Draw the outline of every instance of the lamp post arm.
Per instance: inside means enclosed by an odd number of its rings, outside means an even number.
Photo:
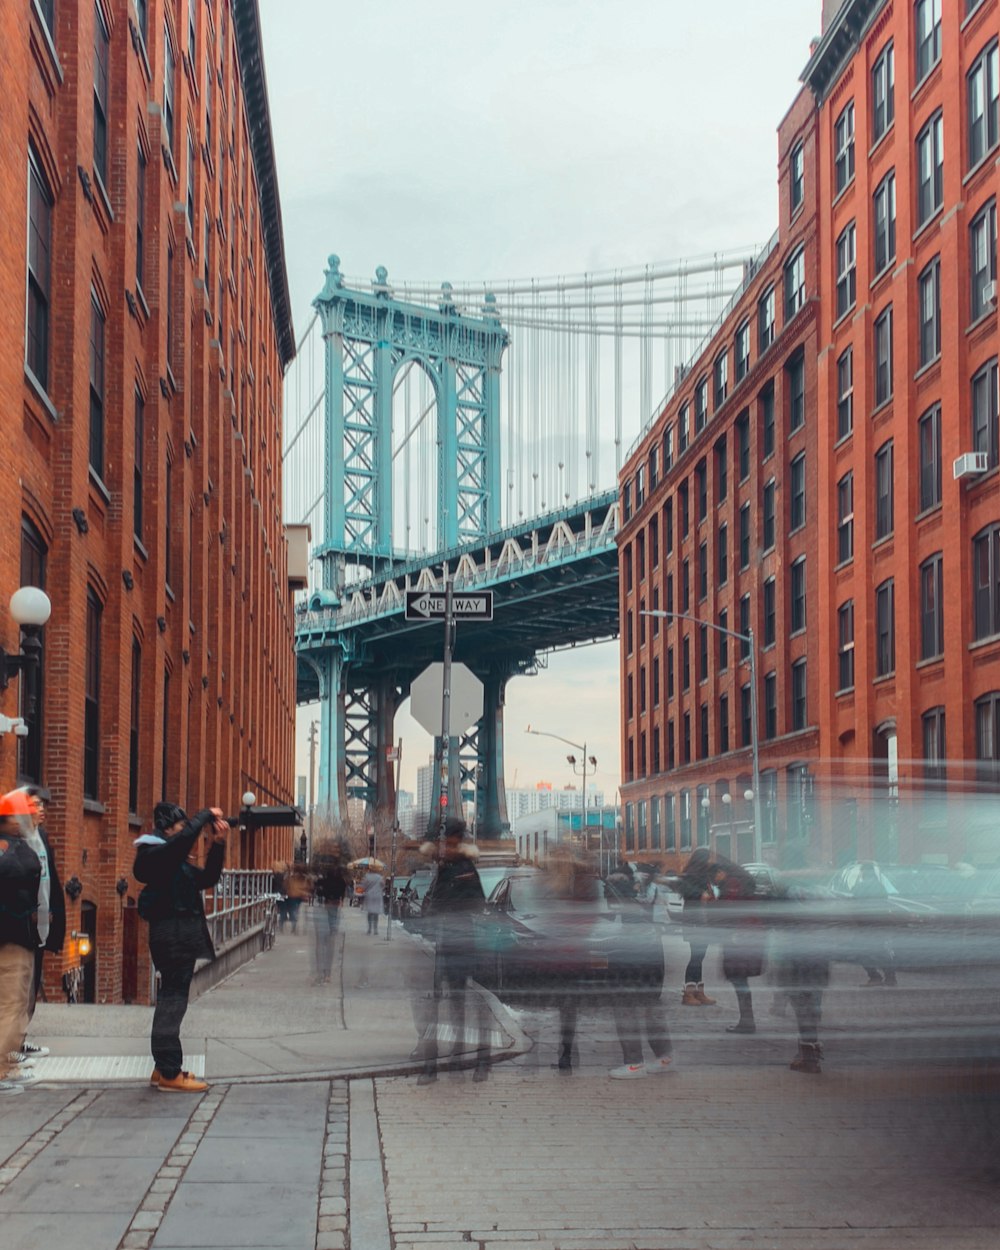
[[[536,736],[546,736],[553,738],[573,747],[578,750],[585,752],[587,747],[558,735],[545,731],[538,731],[529,727],[525,732]]]
[[[701,619],[689,614],[677,613],[660,610],[644,610],[639,613],[640,616],[654,617],[662,619],[677,619],[689,621],[741,641],[746,642],[751,640],[751,635],[738,632]]]

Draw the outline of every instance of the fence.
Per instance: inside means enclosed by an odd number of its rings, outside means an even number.
[[[222,951],[255,929],[262,928],[270,909],[275,906],[277,897],[272,890],[272,872],[263,870],[224,870],[216,887],[205,895],[205,911],[210,932],[217,951]]]

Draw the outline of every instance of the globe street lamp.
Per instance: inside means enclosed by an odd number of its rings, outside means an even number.
[[[751,708],[752,790],[745,791],[745,799],[753,802],[754,820],[753,836],[754,862],[761,862],[761,847],[762,831],[761,827],[758,714],[755,648],[755,641],[752,628],[745,633],[729,629],[688,614],[653,609],[640,611],[639,616],[690,621],[747,644],[750,674]]]
[[[10,600],[9,608],[11,616],[18,625],[23,636],[20,653],[11,655],[0,647],[0,690],[6,690],[11,676],[15,673],[23,673],[26,678],[23,703],[24,716],[30,718],[35,712],[36,692],[35,676],[38,670],[42,644],[40,635],[51,614],[51,602],[45,592],[34,586],[25,586],[15,591]]]

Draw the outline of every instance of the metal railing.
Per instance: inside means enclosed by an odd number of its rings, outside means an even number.
[[[272,890],[272,872],[268,870],[244,870],[226,869],[215,888],[205,893],[205,911],[210,933],[217,951],[224,949],[253,930],[263,927],[269,911],[276,906],[278,896]]]

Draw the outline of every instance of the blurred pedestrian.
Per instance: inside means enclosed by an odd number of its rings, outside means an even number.
[[[755,905],[755,882],[747,871],[724,857],[717,857],[712,865],[712,882],[717,899],[715,915],[723,935],[722,968],[724,977],[734,986],[739,1010],[739,1020],[725,1030],[733,1034],[754,1034],[756,1029],[749,978],[761,975],[764,969],[766,933]]]
[[[328,861],[321,865],[316,877],[314,887],[314,906],[312,910],[315,932],[314,985],[330,984],[334,945],[339,925],[341,909],[348,887],[347,879],[338,861]]]
[[[689,1006],[716,1005],[716,1000],[706,995],[703,979],[703,963],[709,944],[708,938],[710,913],[709,908],[716,898],[711,877],[712,862],[708,848],[699,847],[691,854],[683,871],[676,879],[676,888],[683,898],[682,921],[682,936],[689,946],[690,956],[685,972],[682,1005]]]
[[[276,906],[279,931],[283,933],[289,916],[287,885],[288,881],[288,865],[282,861],[275,861],[272,865],[271,891],[279,897]]]
[[[34,827],[28,796],[22,791],[14,791],[0,798],[0,1094],[16,1093],[36,1079],[30,1064],[12,1061],[12,1055],[18,1055],[27,1029],[30,996],[40,938],[36,922],[42,868],[39,858],[29,843],[28,836]]]
[[[443,845],[438,840],[425,842],[420,849],[425,856],[438,856],[436,873],[425,895],[421,915],[429,918],[429,926],[422,931],[435,942],[435,956],[432,1016],[424,1032],[422,1084],[435,1080],[437,1071],[439,1006],[446,988],[453,1033],[453,1054],[458,1054],[464,1043],[469,983],[475,976],[476,960],[474,916],[481,913],[485,904],[485,895],[476,866],[478,849],[466,839],[465,822],[452,817],[446,824]],[[475,1081],[488,1078],[490,1049],[488,1013],[481,997],[473,992],[477,1012]]]
[[[792,1070],[812,1074],[820,1074],[823,1051],[819,1038],[823,992],[829,981],[834,929],[824,921],[829,918],[824,899],[816,892],[779,883],[773,907],[769,909],[774,979],[794,1011],[798,1033],[798,1052],[789,1065]]]
[[[564,849],[558,848],[549,857],[541,880],[540,894],[546,900],[542,910],[542,931],[550,944],[558,951],[567,953],[569,961],[575,966],[587,957],[587,940],[597,919],[601,893],[599,880],[592,864]],[[560,1038],[556,1069],[563,1073],[571,1073],[579,1009],[584,988],[578,978],[558,976],[552,1001],[558,1010]]]
[[[309,878],[301,864],[294,864],[287,875],[287,904],[288,916],[293,934],[297,933],[300,910],[302,906],[311,896],[311,884]]]
[[[367,918],[367,935],[377,935],[379,918],[382,913],[383,903],[384,877],[371,865],[362,879],[364,898],[364,906]]]
[[[861,987],[893,987],[897,985],[894,953],[889,928],[890,918],[889,891],[875,865],[870,862],[861,862],[857,867],[856,878],[851,888],[852,897],[857,900],[856,915],[860,925],[865,948],[862,952],[863,966],[868,978]]]
[[[39,858],[41,871],[38,899],[37,926],[39,934],[39,944],[35,952],[35,965],[29,997],[28,1012],[29,1025],[33,1016],[43,976],[43,959],[46,951],[57,954],[61,952],[65,941],[66,925],[65,897],[57,869],[55,853],[44,828],[46,811],[44,798],[40,786],[28,785],[21,788],[27,796],[31,812],[31,829],[26,834],[27,841]],[[11,1057],[14,1061],[23,1064],[49,1054],[49,1048],[29,1042],[24,1038],[18,1050]]]
[[[203,809],[190,820],[179,805],[163,801],[154,808],[154,830],[137,838],[133,876],[145,885],[138,898],[139,915],[149,923],[149,949],[160,980],[151,1031],[151,1050],[155,1067],[150,1082],[164,1092],[201,1092],[207,1088],[207,1083],[184,1070],[180,1029],[188,1004],[190,986],[197,959],[213,959],[215,954],[205,915],[202,892],[218,883],[224,863],[224,844],[228,829],[220,808]],[[210,841],[203,868],[197,864],[198,841],[204,832]]]
[[[618,949],[609,953],[609,980],[612,986],[614,1017],[624,1063],[608,1071],[611,1079],[634,1079],[673,1071],[672,1043],[661,998],[664,973],[662,940],[652,921],[652,908],[640,901],[640,882],[627,864],[619,864],[607,878],[606,891],[609,902],[619,904],[623,938]],[[654,1055],[651,1061],[643,1061],[644,1041]]]

